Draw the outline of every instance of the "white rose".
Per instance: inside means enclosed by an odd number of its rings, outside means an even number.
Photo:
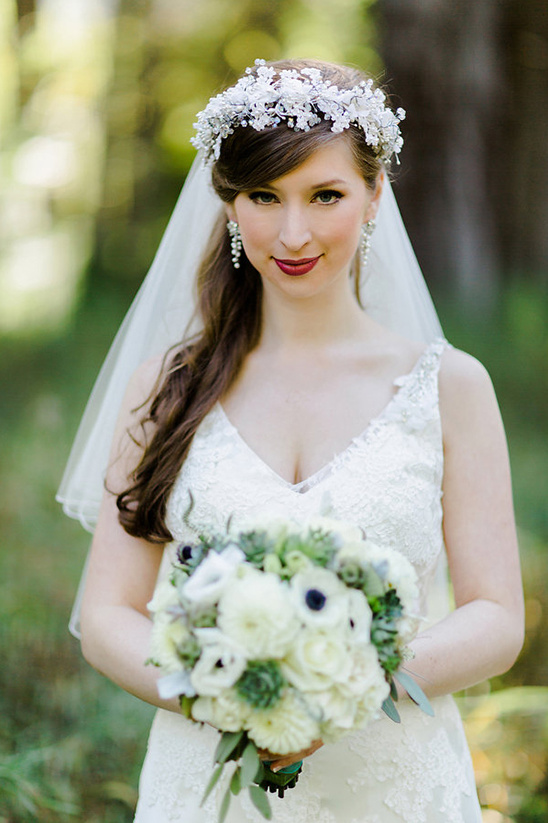
[[[193,605],[204,607],[212,606],[216,603],[229,582],[233,578],[236,568],[245,560],[245,556],[241,550],[233,546],[229,546],[220,553],[210,550],[204,559],[181,588],[181,593],[184,599]]]
[[[371,609],[363,592],[356,589],[348,589],[348,617],[350,633],[353,643],[361,645],[368,645],[370,641],[370,637],[372,617]]]
[[[405,611],[409,613],[417,612],[418,608],[419,593],[416,573],[410,561],[397,550],[385,547],[381,548],[372,543],[367,543],[369,561],[380,567],[383,571],[383,576],[390,588],[395,588]]]
[[[337,567],[339,568],[349,561],[363,567],[367,564],[369,558],[366,541],[361,540],[352,540],[345,543],[339,550],[336,557]]]
[[[348,591],[346,587],[333,572],[318,566],[296,574],[291,578],[290,587],[293,604],[300,619],[308,626],[333,628],[338,626],[345,625],[348,619]]]
[[[246,725],[249,735],[259,748],[263,748],[281,755],[297,752],[308,747],[312,742],[320,737],[320,730],[318,722],[312,717],[304,702],[289,688],[273,709],[259,710],[254,710],[250,715]]]
[[[243,729],[251,712],[251,708],[235,694],[233,689],[225,690],[219,697],[198,697],[192,706],[192,716],[196,721],[209,723],[222,731],[236,732]]]
[[[197,693],[202,696],[217,697],[226,689],[234,685],[244,671],[247,664],[247,660],[240,647],[229,638],[225,636],[217,629],[207,629],[195,629],[195,634],[202,648],[202,652],[191,673],[190,680]]]
[[[165,612],[155,614],[151,634],[151,655],[155,662],[168,674],[181,671],[184,667],[177,650],[190,638],[190,632],[185,622],[181,619],[177,619]]]
[[[359,651],[354,657],[353,666],[351,673],[344,683],[339,683],[337,688],[342,698],[346,696],[355,704],[355,714],[352,726],[357,729],[365,727],[368,723],[379,715],[384,700],[388,697],[390,689],[378,660],[376,652],[372,646]]]
[[[335,742],[344,732],[353,729],[357,706],[356,700],[341,691],[336,685],[329,689],[313,694],[313,704],[321,711],[322,719],[320,724],[322,740],[326,742]]]
[[[219,602],[217,624],[222,631],[245,649],[248,659],[258,660],[276,658],[283,656],[292,643],[300,625],[289,597],[287,587],[275,574],[264,573],[252,568],[247,568],[244,576],[235,578],[225,590]]]
[[[280,663],[281,668],[284,675],[290,683],[303,692],[324,690],[331,687],[333,683],[343,680],[348,676],[351,666],[351,658],[342,632],[332,631],[321,629],[303,629],[299,634],[294,644],[287,655]]]
[[[165,579],[158,583],[155,589],[153,597],[147,605],[148,612],[154,613],[167,610],[171,607],[180,605],[177,589],[172,584],[169,579]]]

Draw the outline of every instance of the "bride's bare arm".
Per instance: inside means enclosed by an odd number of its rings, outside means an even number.
[[[146,603],[151,600],[164,548],[130,536],[119,523],[115,495],[105,491],[91,549],[81,615],[82,651],[87,661],[97,669],[129,692],[154,705],[178,711],[178,700],[162,701],[158,696],[156,684],[159,675],[154,667],[144,665],[149,653],[151,623],[147,615]],[[147,397],[158,374],[159,362],[149,362],[137,372],[128,387],[113,442],[112,460],[107,479],[107,487],[120,491],[127,487],[129,474],[139,460],[140,450],[127,434],[127,430],[138,432],[138,421],[143,413],[134,411]]]
[[[444,477],[443,490],[444,534],[457,609],[447,618],[418,636],[412,645],[417,657],[407,665],[427,694],[434,696],[456,691],[506,671],[515,661],[523,643],[523,601],[506,440],[495,395],[487,372],[477,361],[461,352],[450,350],[444,353],[440,375],[440,401],[444,439]]]

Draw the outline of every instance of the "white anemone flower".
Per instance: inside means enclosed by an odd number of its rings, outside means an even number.
[[[181,595],[189,604],[202,607],[208,607],[214,605],[219,599],[229,582],[233,577],[237,568],[245,559],[244,553],[235,546],[230,546],[219,553],[211,549],[181,588]]]
[[[308,626],[319,628],[333,628],[345,625],[348,619],[349,601],[347,588],[334,573],[326,569],[318,567],[314,567],[298,573],[291,578],[290,587],[293,605],[300,619]]]
[[[217,697],[225,690],[233,686],[245,670],[247,661],[242,649],[233,641],[214,628],[196,629],[195,634],[202,648],[202,652],[191,673],[190,680],[197,693],[202,696]]]

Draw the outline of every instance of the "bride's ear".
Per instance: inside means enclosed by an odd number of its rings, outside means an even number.
[[[224,209],[225,207],[225,212],[228,220],[237,222],[236,218],[236,214],[233,203],[226,203]]]
[[[386,173],[383,168],[379,173],[376,179],[375,189],[373,195],[366,212],[365,222],[375,219],[380,204],[386,178]]]

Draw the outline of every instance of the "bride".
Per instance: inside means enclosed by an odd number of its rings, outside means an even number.
[[[452,693],[510,668],[521,646],[523,626],[521,588],[504,431],[489,377],[478,361],[452,348],[443,338],[394,201],[385,169],[402,144],[399,125],[405,113],[386,108],[384,95],[353,69],[312,61],[258,62],[237,84],[216,97],[198,117],[195,145],[201,150],[148,277],[112,349],[88,406],[59,495],[67,512],[95,530],[81,602],[82,651],[90,663],[129,692],[159,707],[149,740],[136,818],[139,823],[213,823],[217,818],[216,793],[200,808],[218,732],[182,718],[176,700],[159,699],[156,669],[143,665],[149,654],[151,624],[147,610],[157,579],[167,574],[175,545],[201,529],[222,528],[228,520],[269,511],[297,519],[324,512],[360,525],[375,542],[397,548],[413,563],[420,581],[424,627],[412,645],[415,658],[406,665],[433,703],[435,717],[427,717],[402,695],[400,726],[383,717],[341,741],[274,759],[275,768],[307,758],[298,787],[274,802],[273,820],[301,823],[477,823],[481,820],[469,754]],[[259,820],[257,813],[240,796],[232,804],[228,821]],[[448,561],[456,608],[447,610],[444,559]],[[189,490],[196,504],[185,524]],[[197,268],[197,299],[190,284]],[[98,501],[107,463],[105,491]]]

